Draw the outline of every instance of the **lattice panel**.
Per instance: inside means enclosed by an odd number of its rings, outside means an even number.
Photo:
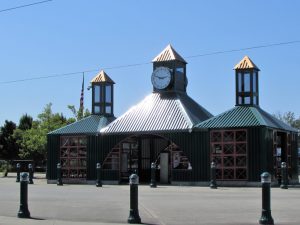
[[[212,142],[221,142],[222,140],[222,136],[221,132],[212,132],[211,139]]]
[[[60,161],[62,168],[62,177],[67,179],[72,178],[80,179],[82,178],[86,178],[86,176],[87,158],[86,160],[87,152],[86,147],[87,141],[86,137],[82,136],[63,136],[62,135],[60,145],[61,143],[60,154]]]
[[[232,144],[224,144],[224,154],[234,154],[234,145]]]
[[[221,131],[211,131],[211,160],[215,162],[217,166],[217,179],[222,180],[247,180],[247,130],[223,130],[225,131],[220,130]]]
[[[224,142],[233,142],[234,140],[234,132],[232,131],[225,131],[223,135],[224,135],[224,140],[223,138]]]

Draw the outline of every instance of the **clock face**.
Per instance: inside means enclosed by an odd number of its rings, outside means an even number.
[[[154,87],[161,90],[162,89],[164,89],[168,87],[171,81],[171,74],[169,69],[165,67],[157,67],[152,74],[151,80]]]

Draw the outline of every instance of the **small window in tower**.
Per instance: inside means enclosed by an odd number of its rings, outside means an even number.
[[[257,96],[253,96],[253,104],[256,105],[257,105]]]
[[[94,112],[95,114],[100,113],[100,106],[95,106],[94,108]]]
[[[245,97],[244,100],[244,104],[250,104],[250,97]]]
[[[111,106],[106,106],[106,112],[107,114],[111,114],[112,113],[111,110],[112,112]]]
[[[184,73],[184,68],[182,67],[177,67],[176,70],[176,72],[183,73]]]
[[[105,99],[106,103],[111,103],[111,98],[112,100],[111,95],[111,87],[109,84],[107,87],[106,85],[105,93],[106,91],[105,96],[106,96]]]
[[[238,104],[242,104],[242,97],[240,95],[238,98]]]
[[[99,103],[100,101],[101,86],[95,86],[94,97],[94,99],[95,103]]]
[[[240,73],[238,73],[238,92],[242,92],[242,74]]]
[[[253,72],[253,93],[256,93],[257,91],[256,81],[257,79],[257,73],[255,72]]]
[[[245,73],[244,76],[244,92],[250,92],[250,73]]]

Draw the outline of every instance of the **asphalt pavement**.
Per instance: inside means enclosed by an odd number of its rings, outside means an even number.
[[[58,186],[54,184],[47,184],[43,176],[37,176],[33,184],[28,186],[28,207],[31,214],[31,219],[23,219],[17,218],[20,202],[20,184],[15,182],[16,178],[13,174],[6,178],[0,178],[0,225],[46,225],[113,224],[127,224],[129,213],[129,185],[105,185],[101,188],[94,185],[68,185]],[[139,185],[139,213],[143,224],[167,225],[171,224],[178,225],[219,225],[256,225],[261,215],[261,188],[224,188],[212,189],[208,187],[162,186],[151,188],[147,185]],[[300,188],[290,188],[286,190],[278,188],[271,188],[271,201],[272,215],[276,225],[300,225]]]

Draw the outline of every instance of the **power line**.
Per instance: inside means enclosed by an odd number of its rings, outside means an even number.
[[[39,4],[41,4],[52,1],[54,0],[43,0],[45,1],[35,2],[30,4],[18,6],[11,8],[9,8],[1,10],[0,9],[0,13],[13,10],[17,9],[31,6]]]
[[[254,46],[236,49],[227,50],[211,52],[209,53],[200,54],[189,56],[183,57],[186,58],[196,58],[214,55],[229,53],[241,51],[257,49],[285,45],[295,44],[300,43],[300,41],[296,40],[294,41],[282,42],[263,45]],[[0,84],[6,84],[22,82],[36,80],[51,78],[58,77],[71,76],[80,74],[84,73],[93,72],[99,71],[100,69],[91,69],[87,70],[75,72],[74,72],[58,74],[42,76],[21,79],[17,80],[5,81],[1,81]],[[109,67],[105,67],[101,68],[101,69],[106,70],[115,69],[119,69],[131,67],[135,67],[150,64],[153,62],[145,62],[143,63],[138,63],[123,65]]]
[[[300,43],[300,41],[298,40],[294,41],[284,42],[270,44],[264,45],[260,45],[256,46],[248,47],[237,49],[226,50],[222,51],[218,51],[209,53],[201,54],[190,56],[184,57],[187,58],[193,58],[207,56],[221,54],[235,52],[243,51],[247,50],[251,50],[255,49],[271,47],[283,45],[293,44]]]

